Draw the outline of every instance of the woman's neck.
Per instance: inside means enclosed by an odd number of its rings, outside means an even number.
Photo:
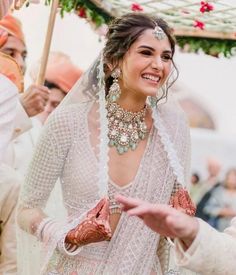
[[[141,111],[144,107],[146,103],[146,96],[140,96],[130,95],[123,93],[121,93],[121,95],[117,102],[122,108],[129,111],[136,112]]]

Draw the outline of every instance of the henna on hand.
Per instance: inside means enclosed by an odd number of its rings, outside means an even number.
[[[94,208],[88,212],[86,217],[84,221],[79,224],[73,229],[69,231],[66,237],[65,242],[73,244],[78,246],[85,245],[92,243],[99,242],[107,240],[110,240],[111,236],[111,229],[109,223],[109,202],[107,198],[103,198]]]

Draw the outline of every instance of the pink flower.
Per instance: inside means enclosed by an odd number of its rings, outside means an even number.
[[[87,10],[83,7],[80,7],[77,12],[78,16],[82,18],[87,18],[86,11]]]
[[[207,2],[201,1],[200,13],[201,11],[203,13],[212,11],[214,8],[215,7],[211,4]]]
[[[194,25],[195,28],[200,28],[198,29],[204,30],[205,26],[206,25],[202,22],[197,20],[195,20]]]
[[[131,6],[131,10],[135,12],[136,11],[143,11],[143,7],[140,5],[136,3],[133,3]]]

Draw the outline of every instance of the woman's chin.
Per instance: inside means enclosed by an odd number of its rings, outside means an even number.
[[[157,89],[156,89],[152,91],[148,91],[145,93],[147,96],[156,97],[157,95]]]

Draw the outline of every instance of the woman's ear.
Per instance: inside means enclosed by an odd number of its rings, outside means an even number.
[[[117,61],[117,62],[107,64],[108,67],[111,72],[117,68],[121,68],[122,61],[121,63],[121,61]]]
[[[114,64],[113,66],[110,62],[109,64],[107,64],[109,70],[112,72],[114,68]]]

